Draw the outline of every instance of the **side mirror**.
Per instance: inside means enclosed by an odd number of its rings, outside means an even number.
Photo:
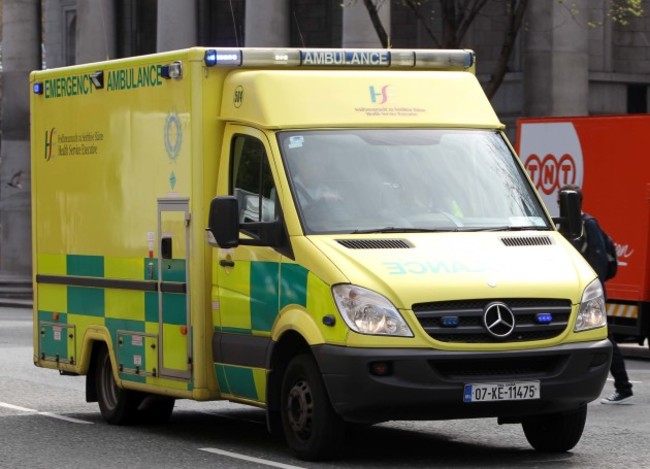
[[[233,248],[239,246],[239,211],[237,198],[233,196],[220,196],[215,198],[211,201],[209,215],[209,221],[207,230],[211,233],[219,247],[224,248]]]
[[[560,224],[559,231],[570,241],[574,241],[581,236],[583,227],[582,222],[582,217],[580,196],[576,191],[570,190],[564,190],[559,193],[560,211],[560,216],[558,220]]]

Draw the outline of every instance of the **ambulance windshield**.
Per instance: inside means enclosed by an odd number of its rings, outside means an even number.
[[[441,231],[518,230],[550,230],[551,224],[513,154],[498,132],[478,130],[405,129],[375,129],[371,130],[344,130],[280,132],[278,138],[295,200],[306,234]]]

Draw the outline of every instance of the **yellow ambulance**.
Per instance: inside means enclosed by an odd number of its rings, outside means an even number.
[[[593,271],[563,235],[576,235],[577,194],[566,193],[561,200],[567,233],[558,231],[510,144],[476,77],[474,53],[469,50],[194,48],[183,50],[35,72],[30,77],[35,364],[68,375],[86,375],[86,400],[98,403],[103,418],[111,424],[168,421],[176,399],[225,400],[264,408],[270,430],[281,432],[297,457],[308,460],[335,457],[344,442],[346,425],[409,419],[497,418],[499,423],[519,423],[534,449],[567,452],[581,437],[589,402],[598,397],[607,378],[611,354],[602,289]]]

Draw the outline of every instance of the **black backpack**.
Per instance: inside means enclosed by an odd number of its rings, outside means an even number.
[[[607,271],[605,276],[605,280],[608,280],[616,276],[618,264],[615,245],[612,239],[600,226],[596,220],[596,225],[601,232],[605,243],[605,250],[607,257]],[[588,242],[585,229],[583,227],[583,231],[581,243],[580,252],[585,256],[588,246]],[[594,219],[592,216],[585,214],[583,218],[583,223],[590,219]]]

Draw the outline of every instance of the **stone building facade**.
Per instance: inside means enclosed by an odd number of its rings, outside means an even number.
[[[193,45],[231,47],[254,46],[329,47],[380,47],[380,42],[362,0],[1,0],[3,5],[3,58],[2,137],[0,183],[0,273],[30,274],[31,268],[29,178],[28,93],[24,86],[29,70],[40,66],[38,37],[42,38],[43,63],[50,68],[188,47]],[[557,0],[528,0],[528,7],[502,84],[491,100],[513,141],[516,119],[523,116],[545,116],[646,113],[648,109],[648,87],[650,83],[650,16],[631,18],[629,24],[623,25],[610,21],[606,13],[611,0],[572,0],[571,4]],[[421,20],[399,0],[377,0],[379,14],[393,48],[427,48],[437,46],[431,36],[441,32],[438,0],[421,1]],[[484,84],[488,82],[496,66],[506,31],[508,0],[489,0],[462,41],[461,46],[475,50],[478,58],[477,75]],[[7,190],[7,183],[18,173],[22,183]]]

